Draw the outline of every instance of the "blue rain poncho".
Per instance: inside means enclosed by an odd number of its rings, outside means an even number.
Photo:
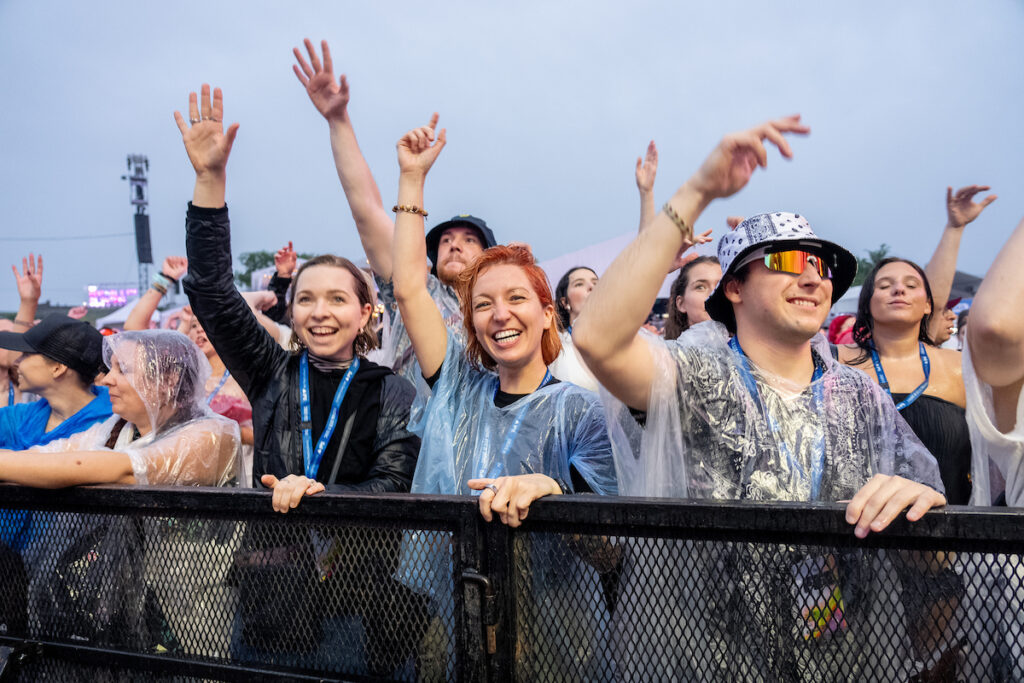
[[[770,543],[732,544],[692,540],[632,539],[625,545],[622,582],[614,623],[618,677],[623,680],[869,680],[877,678],[876,663],[906,668],[884,672],[904,681],[924,666],[899,634],[907,625],[900,598],[904,563],[897,553],[869,555],[856,551]],[[628,428],[632,420],[623,404],[607,399],[620,491],[624,495],[700,499],[768,501],[849,500],[875,473],[899,475],[943,491],[936,461],[913,434],[880,387],[865,374],[834,361],[827,341],[819,333],[812,342],[819,377],[802,388],[756,369],[730,347],[726,328],[715,321],[694,325],[676,341],[648,340],[655,370],[645,425],[639,434]],[[806,617],[811,611],[826,616],[815,623]]]
[[[46,425],[50,417],[50,406],[44,398],[30,403],[22,403],[0,409],[0,448],[12,450],[22,450],[68,437],[110,417],[112,413],[107,387],[89,387],[95,398],[80,410],[50,431],[46,432]]]
[[[449,334],[446,358],[420,421],[409,428],[422,436],[422,446],[412,486],[412,493],[471,494],[466,482],[472,478],[509,476],[542,473],[573,489],[573,469],[596,494],[615,495],[617,488],[603,410],[598,396],[569,383],[550,384],[501,409],[493,404],[499,377],[494,373],[477,368],[467,360],[462,343]],[[536,619],[528,619],[520,630],[520,647],[529,648],[533,661],[546,663],[546,670],[528,678],[559,680],[595,680],[601,671],[610,671],[605,640],[608,615],[597,572],[585,564],[560,534],[519,536],[515,548],[517,566],[523,568],[526,594],[535,605],[568,604],[564,610],[539,610]],[[439,532],[412,532],[405,539],[399,577],[413,590],[431,595],[438,615],[452,615],[450,541]]]

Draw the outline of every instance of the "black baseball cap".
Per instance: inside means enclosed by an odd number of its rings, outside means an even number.
[[[92,382],[102,366],[102,335],[88,323],[59,314],[50,314],[24,333],[0,332],[0,348],[25,353],[37,353],[73,369],[88,382]]]
[[[478,235],[485,249],[496,246],[497,242],[492,230],[487,225],[483,219],[467,214],[461,214],[454,217],[433,227],[425,236],[428,257],[432,265],[432,273],[436,274],[436,264],[440,240],[443,233],[447,230],[452,228],[461,227],[473,229]]]

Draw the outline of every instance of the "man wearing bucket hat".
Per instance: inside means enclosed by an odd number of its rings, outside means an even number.
[[[379,190],[368,165],[360,150],[347,107],[351,93],[345,75],[335,80],[331,55],[326,41],[321,41],[322,61],[311,41],[304,41],[309,63],[297,48],[293,50],[297,63],[292,68],[316,108],[328,122],[332,149],[337,171],[367,258],[380,291],[380,300],[389,310],[391,328],[384,332],[379,357],[396,372],[414,383],[419,379],[419,369],[406,331],[398,312],[392,284],[392,252],[394,222],[382,202]],[[485,249],[498,244],[493,233],[484,220],[468,214],[461,214],[435,226],[426,235],[428,257],[431,261],[428,290],[440,310],[450,333],[462,336],[462,316],[453,285],[459,273]],[[415,132],[433,141],[438,118],[435,112],[427,125]],[[424,207],[396,206],[391,211],[410,211],[428,217]]]
[[[820,329],[833,302],[851,285],[857,262],[847,250],[817,236],[804,216],[781,212],[753,215],[718,243],[723,277],[705,306],[712,320],[693,326],[673,342],[637,333],[674,259],[695,242],[692,226],[711,201],[733,195],[745,186],[756,167],[767,165],[766,138],[790,158],[786,133],[809,133],[796,117],[786,117],[724,138],[703,164],[609,268],[591,294],[574,328],[574,342],[603,386],[626,405],[606,401],[620,495],[766,501],[847,501],[846,518],[860,538],[883,529],[904,509],[912,522],[945,500],[937,464],[896,411],[892,402],[867,375],[837,363]],[[876,680],[879,667],[899,662],[905,669],[885,676],[908,681],[928,653],[909,654],[912,640],[872,626],[893,620],[891,599],[898,591],[899,561],[782,544],[711,544],[664,541],[626,545],[613,636],[618,643],[617,664],[624,671],[643,671],[645,678],[752,680],[751,673],[774,680]],[[636,634],[660,633],[665,623],[679,624],[680,638],[651,638]]]
[[[37,394],[42,397],[39,401],[0,409],[0,449],[23,450],[58,439],[66,438],[110,417],[112,410],[106,387],[93,386],[93,382],[102,365],[102,335],[89,324],[60,314],[52,314],[24,333],[0,332],[0,348],[22,353],[15,364],[19,389]]]
[[[867,376],[837,364],[819,331],[832,303],[846,291],[856,274],[856,260],[847,250],[816,235],[802,215],[778,212],[749,217],[718,244],[724,276],[706,304],[712,321],[696,326],[676,342],[653,341],[636,335],[675,256],[694,242],[692,225],[712,200],[733,195],[745,186],[756,167],[767,165],[766,138],[788,158],[792,152],[783,134],[810,132],[796,117],[786,117],[724,138],[693,177],[676,192],[653,222],[615,261],[593,292],[574,330],[574,340],[601,383],[630,408],[646,412],[644,457],[624,460],[625,471],[636,468],[633,495],[671,495],[681,497],[759,498],[765,500],[850,500],[846,515],[859,537],[883,529],[909,505],[908,519],[916,520],[932,506],[946,504],[935,461]],[[678,468],[681,455],[688,466]]]

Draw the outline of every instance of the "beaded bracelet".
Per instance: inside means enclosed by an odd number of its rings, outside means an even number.
[[[428,214],[425,210],[414,205],[397,205],[393,207],[392,211],[396,213],[403,212],[421,215],[423,218],[427,218]]]
[[[668,201],[663,206],[662,210],[680,231],[685,241],[693,241],[693,228],[687,225],[670,204]]]

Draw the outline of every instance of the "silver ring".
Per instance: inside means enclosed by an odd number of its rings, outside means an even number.
[[[485,488],[490,489],[496,496],[498,492],[498,488],[495,484],[491,483],[492,484],[488,484]]]
[[[202,120],[199,118],[190,118],[190,124],[194,124],[193,125],[198,123]]]
[[[221,120],[217,118],[213,117],[206,117],[205,120],[216,122],[220,122]]]

